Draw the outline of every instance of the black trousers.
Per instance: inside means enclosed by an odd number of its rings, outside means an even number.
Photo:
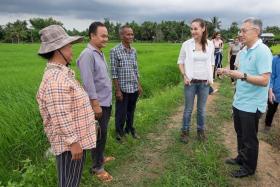
[[[233,109],[234,127],[237,135],[237,144],[238,154],[237,158],[242,162],[242,167],[244,168],[251,173],[254,173],[256,169],[257,165],[258,155],[259,146],[259,142],[257,137],[259,120],[261,116],[261,112],[257,110],[256,113],[252,113],[239,110],[237,108],[233,107]]]
[[[279,103],[278,103],[274,101],[274,103],[273,104],[268,101],[268,109],[266,114],[265,123],[266,126],[271,127],[274,116],[275,112],[276,114],[277,108]]]
[[[82,159],[78,160],[72,160],[72,156],[70,151],[63,152],[62,154],[56,156],[56,160],[57,166],[58,175],[59,187],[78,187],[80,183],[83,167],[86,156],[86,152],[84,149]]]
[[[125,128],[125,132],[134,134],[135,132],[135,128],[133,127],[134,115],[135,110],[137,101],[139,95],[138,91],[133,93],[128,93],[122,92],[123,98],[123,100],[122,101],[116,100],[116,106],[115,119],[115,123],[116,133],[122,136],[124,133],[124,125],[126,124]]]
[[[102,105],[102,115],[100,119],[98,121],[100,127],[100,131],[98,132],[96,144],[96,148],[91,149],[91,155],[93,163],[91,170],[92,173],[97,172],[98,172],[104,169],[103,167],[103,163],[105,147],[107,138],[107,132],[109,120],[111,115],[111,111],[112,107],[103,107]]]
[[[231,55],[230,60],[230,70],[235,70],[235,66],[234,65],[236,57],[236,55]],[[235,79],[231,78],[231,81],[234,82],[234,80]]]

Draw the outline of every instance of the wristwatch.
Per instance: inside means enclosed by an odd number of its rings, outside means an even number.
[[[247,73],[244,73],[243,76],[243,78],[241,78],[241,81],[246,81],[247,79]]]

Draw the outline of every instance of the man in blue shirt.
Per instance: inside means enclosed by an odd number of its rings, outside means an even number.
[[[77,65],[80,71],[83,84],[85,90],[89,96],[93,111],[94,111],[96,120],[98,120],[100,128],[97,138],[96,147],[91,150],[91,154],[93,162],[91,170],[101,181],[106,182],[110,181],[114,178],[104,169],[104,163],[110,160],[114,160],[114,157],[105,157],[104,154],[107,137],[107,133],[108,125],[111,113],[112,97],[112,85],[108,70],[107,64],[102,49],[106,46],[108,39],[108,33],[107,29],[103,23],[99,22],[93,22],[89,28],[89,38],[90,40],[87,46],[81,53],[77,61]]]
[[[226,164],[233,164],[240,165],[240,168],[232,173],[232,176],[238,178],[249,176],[255,173],[257,165],[259,144],[257,136],[259,119],[266,109],[268,94],[268,85],[271,71],[272,55],[269,48],[265,45],[262,42],[259,38],[262,30],[262,24],[261,20],[254,18],[247,18],[243,23],[240,30],[241,41],[245,44],[245,46],[240,53],[239,60],[239,70],[230,70],[219,68],[218,73],[227,75],[233,78],[237,79],[236,90],[233,103],[233,117],[235,130],[237,135],[238,153],[237,158],[231,158],[226,160]]]
[[[267,132],[270,130],[272,123],[275,112],[276,113],[278,105],[280,101],[280,55],[278,55],[274,57],[272,63],[272,71],[270,83],[268,105],[268,109],[266,115],[265,123],[265,127],[264,131]]]

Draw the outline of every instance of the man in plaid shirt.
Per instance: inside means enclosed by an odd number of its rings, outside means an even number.
[[[134,38],[134,34],[132,28],[126,25],[120,28],[120,35],[122,42],[110,51],[110,55],[111,67],[113,83],[115,88],[116,104],[115,123],[116,131],[117,137],[116,135],[117,140],[121,140],[125,133],[131,133],[133,138],[139,138],[136,133],[133,123],[134,113],[138,96],[142,94],[142,88],[139,79],[139,75],[137,63],[137,57],[136,50],[130,46]],[[126,128],[123,127],[126,122]]]

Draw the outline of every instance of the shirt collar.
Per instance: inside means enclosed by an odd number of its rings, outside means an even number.
[[[62,72],[72,77],[75,77],[75,74],[73,70],[68,67],[64,65],[51,62],[48,62],[46,67],[45,70],[52,69],[54,68],[57,69],[61,70]]]
[[[259,45],[263,43],[261,39],[258,39],[253,45],[252,47],[248,49],[246,45],[245,47],[246,51],[249,50],[253,50],[254,49]]]
[[[128,52],[134,51],[133,50],[133,48],[131,46],[130,49],[126,48],[123,43],[120,43],[120,48],[125,51]]]
[[[92,50],[98,52],[99,54],[103,56],[103,52],[98,50],[98,49],[89,43],[88,43],[87,47]]]

